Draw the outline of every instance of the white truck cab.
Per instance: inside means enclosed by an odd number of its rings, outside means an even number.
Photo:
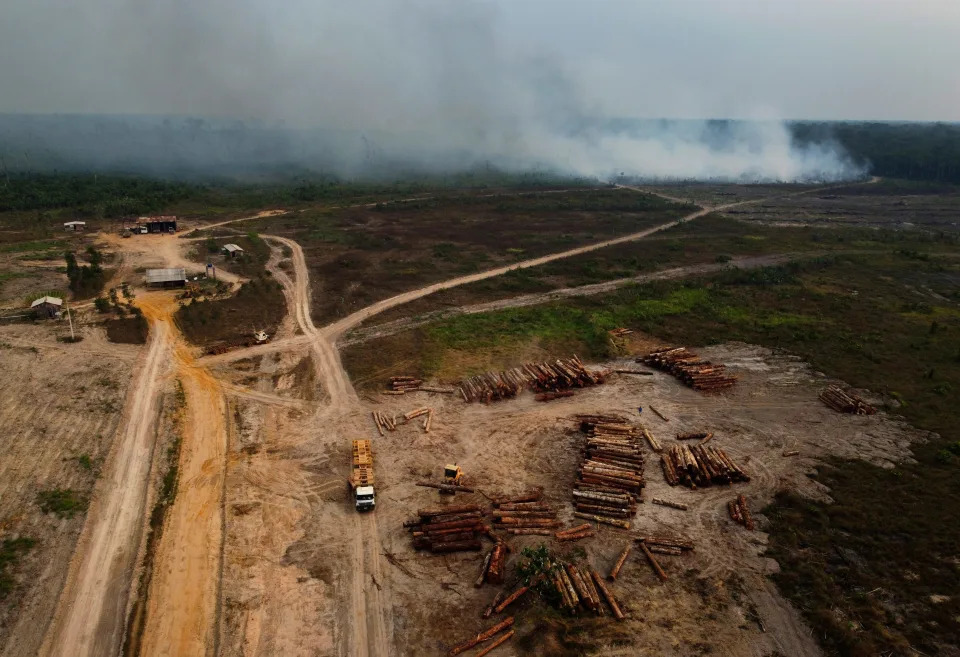
[[[356,510],[361,512],[373,510],[375,507],[375,494],[373,486],[359,486],[354,489],[354,493]]]

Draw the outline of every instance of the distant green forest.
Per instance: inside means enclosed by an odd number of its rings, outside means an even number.
[[[867,165],[871,174],[886,177],[960,184],[960,123],[885,123],[800,122],[790,125],[797,143],[814,143],[832,140],[841,145],[856,162]]]

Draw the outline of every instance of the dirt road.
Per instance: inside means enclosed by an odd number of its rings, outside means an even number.
[[[225,459],[227,447],[224,398],[219,382],[205,369],[194,365],[189,348],[180,342],[175,350],[176,374],[184,389],[186,407],[179,464],[180,468],[176,499],[168,511],[154,562],[154,569],[148,597],[146,618],[141,647],[141,655],[200,656],[213,654],[216,643],[216,615],[223,521],[222,504]]]
[[[361,343],[373,339],[387,336],[439,320],[460,315],[492,312],[504,309],[537,305],[568,298],[606,293],[628,285],[660,280],[671,280],[706,274],[729,269],[750,269],[780,264],[802,258],[816,257],[817,253],[797,253],[739,257],[724,263],[701,264],[670,268],[646,274],[575,287],[563,288],[540,293],[516,296],[484,303],[448,308],[416,317],[404,318],[386,323],[353,330],[337,343],[340,347]]]
[[[124,415],[118,439],[104,466],[104,473],[96,488],[84,527],[56,613],[45,638],[40,654],[55,657],[70,655],[81,657],[114,654],[123,636],[127,602],[139,544],[147,513],[145,506],[154,441],[159,392],[169,362],[171,328],[164,312],[150,295],[144,295],[138,302],[151,323],[149,342],[126,398]]]

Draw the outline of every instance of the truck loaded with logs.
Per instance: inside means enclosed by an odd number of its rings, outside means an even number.
[[[370,511],[375,508],[375,499],[372,449],[370,440],[353,440],[352,445],[352,470],[348,485],[353,492],[355,507],[358,512]]]

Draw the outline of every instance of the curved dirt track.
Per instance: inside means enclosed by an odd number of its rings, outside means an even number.
[[[40,654],[55,657],[70,655],[79,657],[109,655],[116,651],[122,639],[126,617],[126,607],[141,535],[147,514],[146,503],[158,408],[159,390],[169,362],[171,327],[150,295],[139,298],[139,304],[151,322],[149,342],[127,396],[122,424],[118,438],[106,463],[104,474],[95,491],[77,550],[71,563],[69,575],[59,600],[57,611],[46,635]]]

